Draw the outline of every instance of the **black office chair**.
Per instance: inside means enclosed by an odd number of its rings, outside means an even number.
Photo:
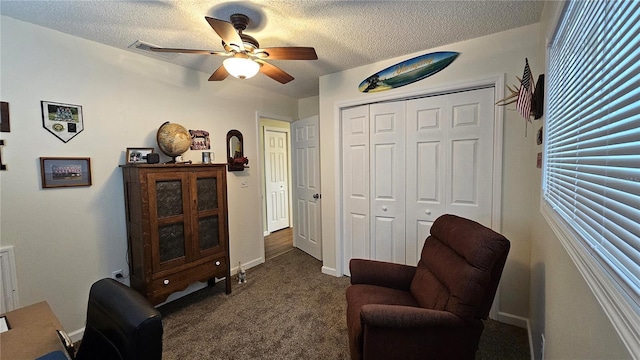
[[[160,360],[162,356],[162,341],[163,329],[161,315],[143,296],[132,289],[110,278],[105,278],[94,283],[90,289],[86,324],[84,334],[75,358],[77,360]]]

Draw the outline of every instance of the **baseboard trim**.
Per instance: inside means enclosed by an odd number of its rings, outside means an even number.
[[[261,257],[242,264],[245,270],[252,268],[261,264],[265,263],[265,258]],[[231,268],[231,273],[233,274],[237,274],[238,268],[239,267],[233,267],[235,268]]]
[[[322,266],[322,273],[324,274],[331,275],[337,277],[339,277],[339,274],[338,276],[337,271],[335,268],[325,267],[327,266]]]
[[[526,318],[519,316],[503,312],[498,312],[498,321],[504,323],[516,326],[522,328],[527,329],[529,326],[529,320]]]
[[[498,317],[497,321],[511,325],[526,329],[528,334],[528,339],[530,351],[530,356],[532,360],[536,358],[533,349],[533,342],[531,329],[529,319],[519,316],[503,312],[498,312]]]
[[[81,340],[83,336],[85,328],[86,327],[83,327],[79,329],[74,331],[67,334],[70,338],[71,340],[74,344]]]

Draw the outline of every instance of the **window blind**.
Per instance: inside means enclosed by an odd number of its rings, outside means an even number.
[[[567,4],[549,48],[545,158],[543,181],[543,197],[553,211],[572,231],[578,240],[626,294],[636,307],[640,306],[640,1],[572,1]]]

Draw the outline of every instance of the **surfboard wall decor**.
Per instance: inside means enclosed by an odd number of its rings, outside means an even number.
[[[366,93],[383,91],[404,86],[423,79],[432,75],[442,70],[452,63],[458,56],[459,52],[435,52],[422,55],[399,63],[389,67],[370,76],[363,80],[358,87],[360,92]]]

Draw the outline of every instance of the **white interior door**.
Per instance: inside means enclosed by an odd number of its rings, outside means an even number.
[[[273,232],[288,227],[290,223],[289,214],[289,210],[288,159],[288,144],[287,133],[285,132],[265,128],[264,132],[265,164],[266,176],[265,176],[267,216],[267,232]]]
[[[294,189],[294,246],[309,254],[317,259],[322,261],[321,231],[320,182],[318,116],[313,116],[292,123],[292,141],[294,169],[293,181]]]

